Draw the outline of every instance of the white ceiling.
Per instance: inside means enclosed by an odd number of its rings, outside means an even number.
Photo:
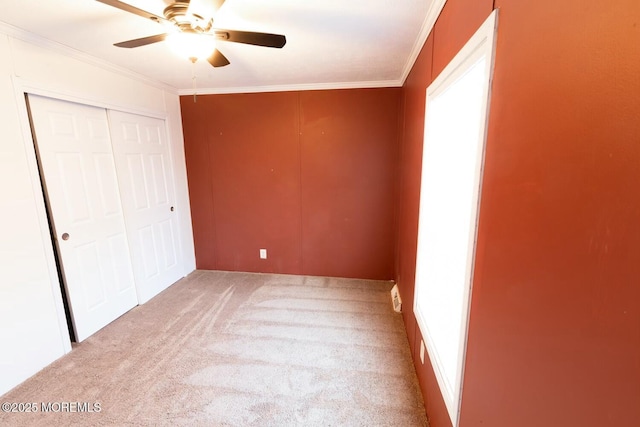
[[[0,20],[8,25],[0,26],[0,30],[25,39],[70,52],[77,51],[177,89],[181,93],[191,93],[194,73],[199,93],[214,93],[304,89],[397,86],[402,85],[445,0],[227,0],[216,14],[214,28],[285,34],[287,43],[282,50],[220,41],[217,48],[232,62],[227,67],[213,69],[206,61],[198,61],[194,66],[187,60],[174,55],[163,42],[132,49],[114,48],[113,43],[165,32],[163,27],[151,21],[92,0],[0,0]],[[125,0],[130,4],[161,16],[167,0]]]

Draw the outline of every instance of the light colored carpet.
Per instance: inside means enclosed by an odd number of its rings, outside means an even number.
[[[300,426],[427,426],[424,407],[410,356],[401,316],[393,312],[390,300],[390,282],[281,275],[196,271],[144,305],[137,307],[80,344],[70,353],[0,398],[0,402],[35,402],[40,412],[42,403],[52,403],[55,410],[62,402],[99,403],[100,413],[0,413],[0,425],[16,426],[89,425]]]

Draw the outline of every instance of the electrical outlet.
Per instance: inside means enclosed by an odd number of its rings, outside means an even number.
[[[259,249],[260,259],[267,259],[267,249]]]
[[[424,364],[425,349],[425,345],[423,340],[421,338],[420,347],[420,359],[422,364]]]

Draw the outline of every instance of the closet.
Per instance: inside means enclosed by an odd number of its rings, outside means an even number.
[[[76,340],[82,341],[138,304],[144,303],[179,279],[183,270],[175,208],[175,191],[165,122],[159,119],[32,95],[27,95],[32,131],[58,264]]]

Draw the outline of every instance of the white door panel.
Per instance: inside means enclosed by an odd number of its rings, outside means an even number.
[[[77,341],[83,340],[136,305],[137,299],[112,150],[106,111],[102,109],[31,95],[29,101],[32,123],[50,211]],[[68,240],[62,239],[66,232]]]
[[[131,249],[139,302],[145,302],[181,278],[182,271],[177,230],[177,218],[173,208],[175,199],[169,149],[164,121],[157,119],[116,111],[108,111],[114,152],[121,192],[121,198],[126,219],[127,233]]]

